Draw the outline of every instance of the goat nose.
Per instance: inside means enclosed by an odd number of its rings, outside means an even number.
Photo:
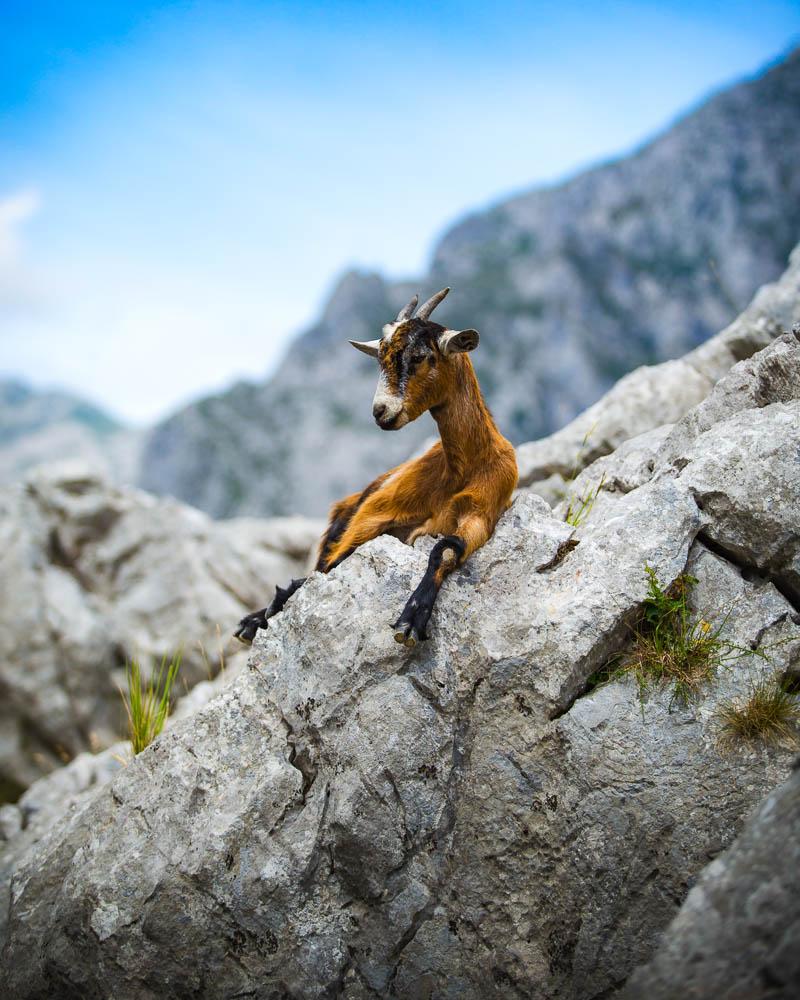
[[[373,406],[373,415],[376,420],[380,420],[384,416],[386,412],[386,405],[381,402],[375,402]]]

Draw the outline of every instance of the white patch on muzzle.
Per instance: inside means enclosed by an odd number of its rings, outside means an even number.
[[[382,372],[373,399],[373,414],[382,406],[384,411],[380,418],[382,422],[389,423],[397,419],[403,408],[404,401],[402,397],[392,393],[388,389],[385,377]]]

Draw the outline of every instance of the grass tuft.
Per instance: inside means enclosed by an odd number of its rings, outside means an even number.
[[[729,747],[740,742],[761,743],[793,749],[799,746],[797,727],[800,722],[800,703],[796,694],[791,691],[784,678],[778,673],[771,673],[753,682],[746,698],[734,699],[721,705],[717,712],[720,743]]]
[[[645,565],[649,588],[639,618],[633,628],[634,641],[630,650],[616,657],[588,678],[587,690],[626,676],[632,676],[636,682],[642,707],[649,691],[657,687],[672,686],[672,701],[684,706],[699,695],[702,685],[713,677],[717,669],[744,657],[759,657],[767,663],[772,662],[768,650],[798,640],[798,636],[790,636],[768,646],[753,648],[739,646],[721,637],[729,614],[716,626],[702,617],[695,619],[689,607],[690,594],[698,581],[684,571],[668,588],[662,588],[652,567]],[[795,728],[800,724],[800,680],[774,673],[752,683],[748,697],[724,703],[717,711],[716,720],[721,743],[731,745],[739,740],[758,741],[794,748],[800,747],[800,740]]]
[[[589,489],[583,496],[576,498],[573,494],[570,495],[565,516],[565,521],[573,527],[577,528],[588,517],[605,482],[606,474],[603,473],[597,485],[594,489]]]
[[[589,687],[625,676],[632,676],[637,684],[641,703],[652,688],[667,686],[672,687],[672,701],[683,706],[698,696],[702,685],[712,677],[718,667],[727,661],[746,655],[763,655],[758,650],[742,649],[720,637],[728,617],[716,626],[703,618],[694,619],[689,606],[689,597],[698,580],[685,572],[679,575],[669,587],[662,588],[652,567],[645,565],[648,581],[648,590],[639,619],[633,627],[633,647],[589,679]]]
[[[126,669],[127,692],[120,691],[125,707],[128,720],[129,737],[134,755],[145,749],[162,731],[171,707],[171,692],[179,670],[182,655],[180,651],[171,658],[168,664],[166,654],[162,659],[159,671],[144,681],[139,662],[133,658]]]
[[[648,590],[639,624],[635,630],[634,648],[620,666],[633,676],[642,696],[653,686],[672,685],[673,700],[680,704],[686,704],[699,693],[701,685],[710,679],[722,658],[726,645],[720,638],[721,625],[715,628],[705,619],[693,621],[689,606],[689,597],[698,580],[687,573],[681,573],[667,589],[662,588],[652,567],[646,566]]]

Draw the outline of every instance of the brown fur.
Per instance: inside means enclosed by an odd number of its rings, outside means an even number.
[[[405,409],[412,420],[429,408],[439,427],[441,440],[420,457],[404,463],[375,480],[363,493],[354,494],[332,507],[328,532],[321,542],[317,569],[326,572],[363,543],[383,533],[399,534],[410,542],[421,535],[456,535],[465,541],[465,551],[459,560],[444,560],[437,572],[437,582],[489,539],[502,512],[508,507],[518,476],[513,446],[500,434],[480,392],[471,361],[466,354],[440,356],[422,363],[407,384]],[[403,344],[401,327],[389,343],[381,346],[381,362],[392,390],[397,390],[392,365]],[[346,516],[347,526],[335,540],[329,538],[334,524]]]
[[[443,535],[430,552],[428,569],[394,625],[396,640],[411,648],[427,636],[426,629],[439,589],[448,575],[491,537],[499,518],[509,505],[517,480],[515,453],[510,443],[500,434],[483,399],[471,361],[465,352],[477,345],[478,335],[474,329],[452,333],[428,318],[428,313],[397,323],[381,341],[354,345],[379,358],[383,380],[394,404],[403,403],[398,415],[386,417],[386,404],[376,403],[375,415],[383,429],[399,428],[429,410],[438,424],[441,439],[422,456],[404,463],[374,480],[367,488],[332,505],[328,526],[319,546],[316,570],[327,573],[362,544],[386,532],[412,543],[420,535]],[[279,612],[304,581],[295,579],[287,589],[278,588],[270,606],[244,617],[233,634],[243,642],[251,642],[260,628],[266,628],[269,619]]]

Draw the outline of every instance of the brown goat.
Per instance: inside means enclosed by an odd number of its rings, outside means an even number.
[[[427,570],[393,627],[396,640],[410,648],[427,637],[426,628],[439,590],[447,575],[487,541],[509,503],[518,478],[514,447],[500,434],[483,399],[468,352],[476,348],[479,338],[476,330],[452,331],[428,319],[431,313],[450,290],[445,287],[415,312],[417,296],[384,328],[381,340],[350,343],[380,361],[380,377],[373,403],[373,416],[383,430],[396,430],[429,410],[437,424],[441,439],[419,458],[409,460],[377,478],[366,489],[332,505],[327,531],[320,542],[316,571],[329,572],[366,541],[388,532],[411,544],[420,535],[444,536],[431,549]],[[293,580],[287,589],[278,588],[270,606],[243,618],[234,635],[246,643],[252,641],[258,628],[267,628],[267,620],[279,612],[305,580]]]

